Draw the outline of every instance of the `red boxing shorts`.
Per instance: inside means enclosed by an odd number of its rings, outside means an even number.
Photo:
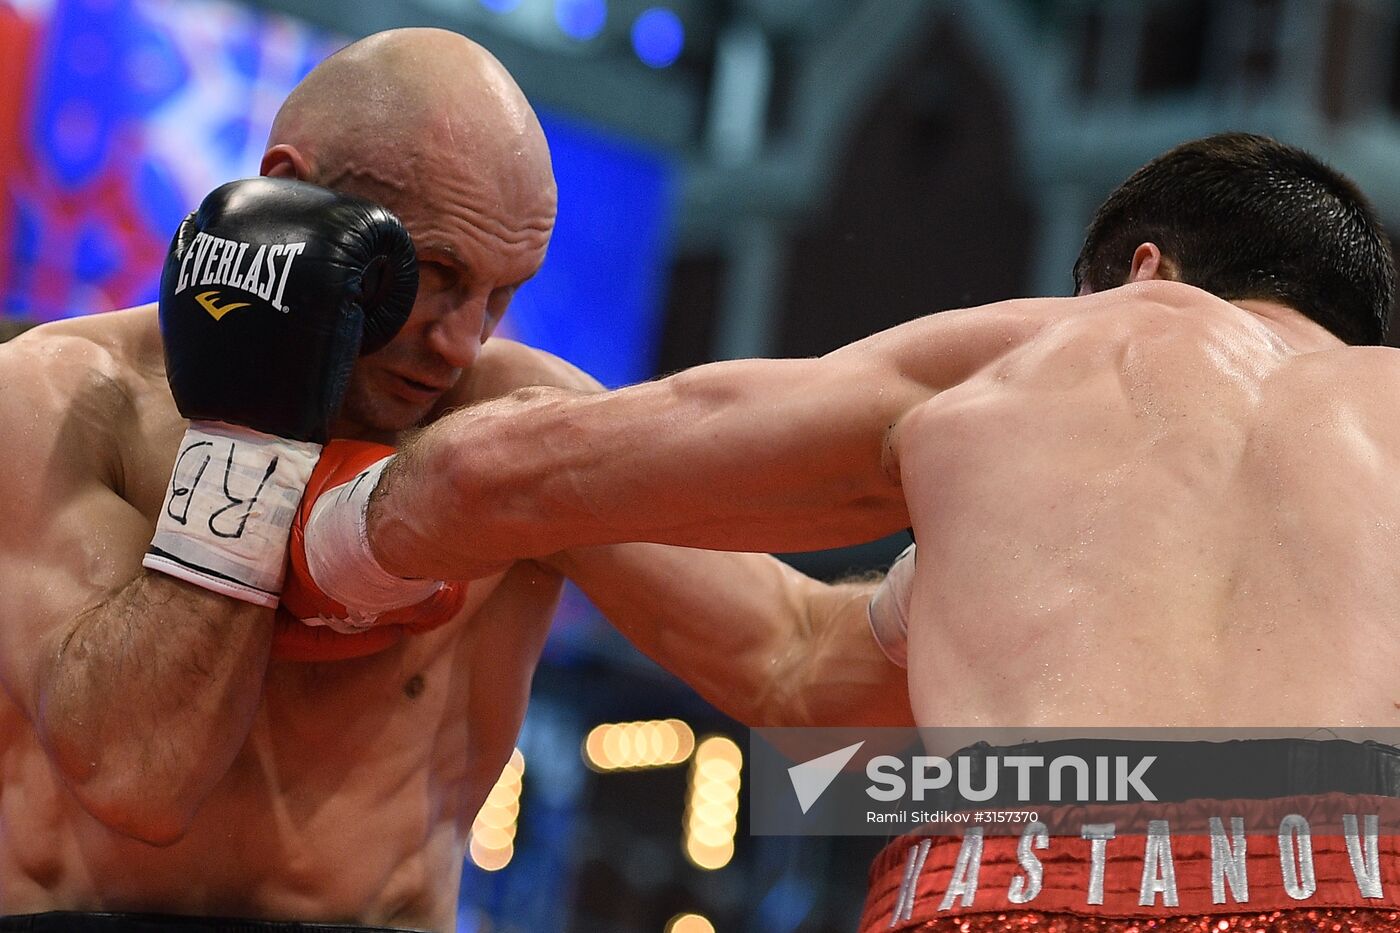
[[[1282,931],[1344,933],[1400,931],[1400,801],[1391,795],[1393,749],[1373,753],[1375,782],[1364,792],[1313,793],[1267,799],[1203,799],[1169,802],[1040,807],[1037,819],[1002,835],[972,824],[952,835],[904,835],[887,846],[875,860],[861,923],[861,933],[979,933],[983,931],[1092,931],[1106,933],[1226,933],[1230,931]]]

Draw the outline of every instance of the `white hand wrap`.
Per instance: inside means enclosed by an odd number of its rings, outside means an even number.
[[[868,616],[875,639],[886,656],[899,667],[907,669],[907,641],[908,617],[916,559],[916,545],[911,544],[895,560],[869,603]]]
[[[324,624],[342,633],[356,634],[372,626],[384,612],[417,604],[429,598],[443,586],[442,581],[400,578],[385,571],[372,553],[367,534],[366,513],[370,497],[392,457],[386,457],[345,483],[327,490],[315,501],[304,532],[306,563],[313,581],[324,594],[347,608],[349,617],[304,619],[310,625]]]
[[[299,503],[322,447],[318,444],[284,439],[236,426],[212,422],[192,422],[182,441],[151,544],[142,565],[227,596],[266,607],[276,607],[282,586],[289,533]]]

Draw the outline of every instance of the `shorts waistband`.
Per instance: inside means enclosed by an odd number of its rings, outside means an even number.
[[[1035,742],[1009,746],[972,745],[955,753],[968,764],[971,787],[985,787],[990,763],[1016,757],[1040,758],[1047,762],[1060,758],[1143,760],[1151,756],[1150,786],[1158,801],[1186,801],[1206,799],[1262,799],[1336,793],[1400,798],[1400,748],[1373,742],[1359,742],[1337,739],[1248,739],[1222,742],[1084,738]],[[1045,768],[1030,773],[1027,788],[1016,782],[1002,782],[997,794],[979,806],[1019,806],[1065,799],[1051,792],[1051,769]],[[950,787],[943,800],[935,793],[924,802],[951,809],[960,806]]]
[[[110,912],[54,911],[0,917],[0,931],[22,931],[26,933],[422,933],[417,931],[401,928],[293,921],[187,916],[141,913]]]

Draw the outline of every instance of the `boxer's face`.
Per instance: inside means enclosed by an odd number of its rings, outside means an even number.
[[[484,342],[493,334],[518,288],[538,270],[544,258],[554,218],[554,188],[549,185],[529,187],[498,181],[438,185],[433,192],[404,192],[404,197],[380,197],[402,219],[414,240],[419,264],[419,290],[411,317],[387,347],[359,361],[346,394],[345,419],[377,431],[401,431],[419,423],[474,363]]]

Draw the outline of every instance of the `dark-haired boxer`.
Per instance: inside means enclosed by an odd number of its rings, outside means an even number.
[[[38,322],[20,318],[0,318],[0,343],[6,342],[26,332],[36,326]]]
[[[0,915],[0,929],[241,931],[313,929],[451,929],[471,820],[510,756],[560,583],[558,573],[525,560],[464,588],[416,581],[369,627],[294,583],[284,592],[282,556],[303,484],[313,495],[439,412],[540,382],[593,391],[597,384],[558,359],[491,335],[517,288],[541,266],[554,218],[555,190],[545,138],[524,96],[492,56],[462,36],[430,29],[373,35],[323,62],[289,97],[276,120],[261,170],[275,179],[298,180],[387,206],[412,236],[419,282],[411,313],[391,341],[385,314],[372,314],[371,353],[355,357],[354,306],[382,306],[403,263],[371,249],[331,275],[330,251],[363,236],[363,224],[330,200],[314,237],[307,213],[283,214],[285,195],[245,184],[226,191],[178,237],[160,315],[168,319],[164,346],[155,305],[46,325],[0,350],[0,428],[11,461],[0,477],[0,539]],[[908,718],[901,673],[882,657],[862,618],[869,587],[823,588],[761,555],[703,555],[641,546],[581,553],[579,569],[605,595],[643,587],[657,603],[615,607],[620,622],[663,658],[670,650],[657,625],[673,616],[705,637],[716,653],[670,659],[738,715],[776,718],[862,715],[874,705]],[[738,694],[706,685],[781,667],[822,681],[839,664],[848,686],[791,712],[780,695]],[[794,620],[748,615],[776,591],[805,609]],[[747,589],[720,593],[722,578]]]
[[[632,538],[697,546],[789,550],[850,544],[912,525],[919,544],[906,604],[909,688],[918,724],[999,727],[1165,726],[1202,727],[1395,726],[1400,720],[1396,689],[1400,577],[1388,559],[1400,521],[1399,354],[1380,345],[1391,315],[1395,271],[1389,242],[1355,186],[1304,152],[1255,135],[1228,134],[1181,145],[1145,166],[1111,195],[1096,216],[1075,269],[1076,298],[1017,300],[918,319],[815,359],[720,362],[600,397],[532,389],[437,422],[393,461],[356,519],[365,532],[359,560],[391,575],[468,576],[522,555]],[[1301,904],[1332,923],[1390,924],[1400,860],[1389,842],[1365,857],[1385,881],[1382,892],[1341,875],[1344,900]],[[1155,903],[1201,927],[1244,923],[1253,906],[1241,900],[1169,904]],[[917,902],[911,915],[871,912],[869,928],[958,929],[938,899]],[[1030,906],[967,898],[962,913],[1030,911]],[[1092,929],[1131,929],[1140,922],[1128,914],[1085,919]],[[1080,868],[1093,840],[1059,851]],[[891,864],[920,880],[903,847]],[[878,626],[902,652],[897,621]],[[1328,859],[1348,849],[1341,836],[1330,836]],[[568,437],[540,447],[539,436]]]

